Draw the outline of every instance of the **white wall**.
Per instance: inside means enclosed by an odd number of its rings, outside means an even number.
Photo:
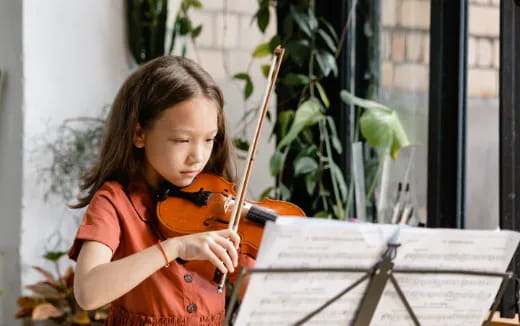
[[[48,186],[41,182],[39,172],[42,167],[48,166],[50,157],[42,152],[42,145],[56,137],[56,129],[65,119],[83,116],[97,116],[104,106],[111,103],[116,91],[135,66],[127,51],[123,1],[92,0],[77,2],[62,0],[39,1],[35,0],[16,1],[0,0],[0,68],[7,66],[9,77],[0,117],[0,253],[0,289],[8,292],[0,298],[0,326],[17,324],[12,318],[16,310],[16,300],[25,285],[39,281],[42,277],[30,267],[36,265],[51,268],[41,256],[48,250],[67,250],[76,231],[79,212],[66,209],[66,203],[60,197],[50,197],[48,201],[42,200]],[[264,37],[249,23],[257,5],[256,0],[243,0],[231,11],[226,9],[224,0],[204,0],[204,9],[194,13],[194,18],[207,24],[201,38],[206,40],[197,48],[190,47],[189,55],[203,65],[214,77],[224,90],[227,114],[232,126],[236,125],[244,107],[257,106],[266,83],[258,67],[268,60],[255,61],[250,71],[257,87],[251,100],[243,104],[241,85],[231,79],[232,74],[248,70],[252,48],[263,39],[267,40],[275,31],[274,18],[267,33]],[[268,125],[263,135],[255,170],[250,185],[253,194],[257,195],[271,183],[268,160],[273,147],[266,139],[270,130]]]
[[[103,107],[111,102],[117,89],[132,69],[127,55],[122,1],[91,0],[82,2],[61,0],[44,1],[26,0],[24,4],[23,17],[23,38],[25,79],[24,88],[24,104],[25,110],[23,144],[23,167],[22,224],[21,251],[22,284],[29,284],[39,280],[41,276],[30,267],[35,264],[47,266],[41,256],[48,250],[67,250],[77,227],[76,221],[71,216],[73,212],[67,208],[63,199],[54,197],[45,203],[43,196],[47,189],[39,177],[40,169],[49,164],[49,158],[42,154],[42,147],[44,140],[52,140],[57,127],[64,119],[82,116],[97,116]]]
[[[21,209],[22,179],[23,94],[22,37],[22,1],[0,0],[0,69],[7,72],[8,76],[4,90],[3,98],[0,102],[0,258],[0,290],[6,291],[0,298],[0,326],[14,325],[10,316],[15,313],[16,305],[14,298],[20,294],[20,263],[19,256]]]

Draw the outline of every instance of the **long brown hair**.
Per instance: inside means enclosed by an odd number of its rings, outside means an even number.
[[[228,134],[223,109],[224,102],[222,92],[210,75],[194,61],[186,58],[174,56],[164,56],[152,60],[135,71],[123,84],[116,97],[107,120],[98,158],[90,169],[82,177],[80,187],[81,193],[78,197],[78,203],[70,207],[75,208],[80,208],[89,204],[96,191],[107,181],[119,181],[125,188],[131,177],[140,171],[144,158],[144,149],[133,146],[133,139],[136,127],[138,123],[146,130],[158,118],[160,113],[176,104],[202,95],[214,101],[218,108],[218,131],[211,156],[204,171],[222,176],[233,182],[236,176],[233,148]]]

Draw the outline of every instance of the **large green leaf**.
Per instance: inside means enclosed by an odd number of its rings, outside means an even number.
[[[278,150],[290,144],[299,134],[304,128],[313,125],[325,117],[321,111],[321,106],[317,100],[312,98],[301,104],[297,110],[295,115],[294,120],[286,136],[282,139],[278,145]]]
[[[367,110],[361,115],[359,123],[361,132],[371,146],[390,152],[392,158],[395,159],[399,150],[403,147],[410,144],[409,140],[400,121],[396,111],[379,103],[373,101],[361,99],[351,94],[347,90],[342,90],[340,95],[343,101],[349,104],[353,104]]]

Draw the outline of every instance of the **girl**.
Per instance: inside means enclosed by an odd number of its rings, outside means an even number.
[[[232,181],[234,165],[231,156],[231,147],[225,125],[222,93],[210,76],[200,66],[186,58],[168,56],[155,59],[140,68],[129,77],[117,94],[108,119],[98,161],[83,177],[81,188],[83,194],[75,208],[88,207],[69,254],[70,259],[77,260],[74,290],[78,304],[88,311],[111,303],[106,325],[219,325],[223,322],[225,295],[216,293],[216,284],[201,270],[210,263],[223,272],[233,272],[238,265],[252,265],[251,259],[237,253],[239,238],[235,232],[226,230],[181,236],[162,240],[156,229],[155,196],[162,182],[166,181],[178,187],[188,186],[201,171],[220,175]]]

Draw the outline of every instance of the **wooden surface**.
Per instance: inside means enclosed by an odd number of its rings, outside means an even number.
[[[494,315],[493,320],[492,318],[491,326],[511,326],[520,325],[519,318],[517,314],[515,319],[503,318],[500,317],[500,313],[498,312],[497,311]],[[481,324],[484,325],[484,324],[485,323]]]

